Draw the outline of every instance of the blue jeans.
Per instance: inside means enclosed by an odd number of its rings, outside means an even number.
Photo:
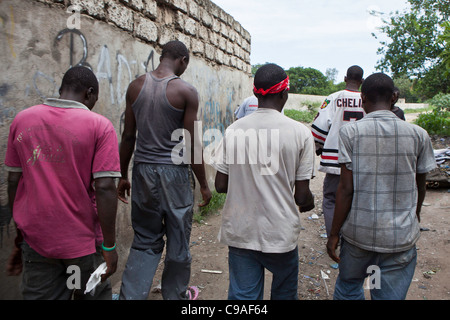
[[[230,278],[228,300],[262,300],[264,291],[264,271],[266,267],[273,275],[271,290],[271,300],[298,300],[297,292],[298,286],[298,248],[286,253],[265,253],[257,251],[242,249],[233,247],[229,247],[229,266]]]
[[[335,284],[334,300],[365,300],[363,285],[366,277],[370,276],[370,292],[372,300],[404,300],[406,296],[415,271],[417,257],[416,246],[406,251],[395,253],[380,253],[364,250],[347,242],[343,239],[340,253],[339,274]]]

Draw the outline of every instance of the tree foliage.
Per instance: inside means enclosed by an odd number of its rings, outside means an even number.
[[[328,95],[334,92],[345,89],[345,82],[335,83],[336,77],[339,71],[335,68],[330,68],[326,70],[326,76],[319,70],[309,67],[292,67],[287,70],[285,70],[290,79],[290,93],[299,94],[324,95]],[[254,76],[256,72],[263,64],[252,65],[252,75]]]
[[[443,39],[443,24],[448,21],[450,14],[450,8],[448,0],[409,0],[410,8],[402,12],[391,13],[388,19],[384,19],[384,25],[378,29],[386,35],[389,40],[380,42],[381,46],[377,51],[382,57],[377,65],[377,69],[384,72],[391,72],[394,78],[409,78],[414,79],[414,91],[422,100],[431,98],[439,92],[450,93],[450,80],[446,73],[446,67],[443,61],[444,48]]]
[[[382,47],[378,49],[378,53],[383,56],[378,64],[378,68],[382,71],[391,71],[394,76],[404,75],[421,77],[431,68],[438,64],[441,60],[439,56],[443,50],[442,44],[438,39],[442,32],[441,24],[448,20],[450,13],[450,7],[447,0],[409,0],[411,7],[408,11],[400,13],[398,11],[392,14],[389,19],[383,21],[386,23],[379,29],[382,33],[386,34],[390,41],[380,41]]]
[[[303,94],[320,95],[328,95],[331,93],[345,88],[345,83],[333,84],[336,77],[337,71],[336,69],[327,69],[327,75],[325,75],[320,71],[316,69],[308,67],[292,67],[285,71],[290,76],[290,92],[293,93]]]
[[[442,24],[442,26],[444,30],[443,34],[438,37],[439,39],[442,43],[444,47],[442,52],[440,56],[443,60],[444,65],[445,65],[447,70],[447,74],[449,74],[450,72],[450,22],[448,21],[447,21]]]

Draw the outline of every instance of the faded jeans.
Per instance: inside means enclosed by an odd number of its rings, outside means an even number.
[[[229,247],[229,265],[230,279],[228,300],[262,300],[264,291],[264,270],[268,269],[273,275],[271,290],[271,300],[298,300],[298,295],[297,291],[298,287],[298,248],[286,253],[265,253],[258,251]]]
[[[366,278],[370,275],[370,294],[372,300],[404,300],[406,296],[415,271],[417,257],[416,246],[404,252],[392,253],[379,253],[365,250],[353,245],[342,239],[342,244],[340,253],[339,274],[335,284],[334,300],[365,300],[363,285]],[[380,271],[374,273],[374,268]]]

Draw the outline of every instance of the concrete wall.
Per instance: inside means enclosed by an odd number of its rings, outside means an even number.
[[[216,128],[222,131],[232,122],[234,109],[251,92],[250,35],[239,23],[217,6],[208,0],[91,0],[87,1],[49,0],[1,0],[0,5],[0,199],[2,217],[9,211],[6,189],[6,174],[3,163],[9,127],[16,114],[29,106],[41,103],[45,97],[56,97],[63,74],[72,65],[82,65],[90,67],[96,74],[100,83],[100,98],[93,111],[105,115],[114,124],[120,142],[125,104],[125,95],[128,84],[138,76],[157,67],[162,45],[170,40],[177,39],[183,41],[191,51],[190,65],[182,78],[191,83],[198,89],[200,102],[199,115],[204,131],[210,128]],[[13,223],[0,222],[0,299],[20,299],[18,288],[19,278],[5,277],[5,267],[15,233]],[[119,269],[112,281],[118,282],[124,266],[132,236],[129,207],[120,203],[118,214]],[[208,168],[209,179],[212,183],[212,168]]]

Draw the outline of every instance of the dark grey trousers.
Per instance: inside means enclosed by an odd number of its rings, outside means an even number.
[[[322,207],[324,218],[327,236],[329,236],[331,231],[332,221],[333,221],[335,204],[336,193],[339,183],[340,175],[331,174],[327,173],[324,179],[323,188],[323,200]]]
[[[23,269],[23,276],[21,286],[24,300],[67,300],[71,299],[78,300],[112,300],[112,289],[109,279],[99,284],[94,290],[89,293],[83,294],[86,288],[86,284],[91,275],[104,260],[100,248],[97,248],[97,252],[86,256],[70,259],[57,259],[47,258],[42,256],[31,248],[25,241],[21,246],[22,251]],[[71,281],[72,275],[76,276],[75,272],[68,268],[76,266],[79,270],[79,279],[80,288],[76,289],[75,281]]]
[[[134,238],[122,278],[120,299],[137,300],[143,300],[147,299],[152,282],[163,251],[166,246],[165,264],[162,276],[161,286],[163,298],[167,300],[187,299],[186,292],[190,280],[191,258],[189,247],[193,210],[194,197],[190,167],[173,165],[161,165],[138,163],[133,166],[132,189],[132,209],[131,214],[134,233]],[[164,235],[168,244],[165,245]]]

